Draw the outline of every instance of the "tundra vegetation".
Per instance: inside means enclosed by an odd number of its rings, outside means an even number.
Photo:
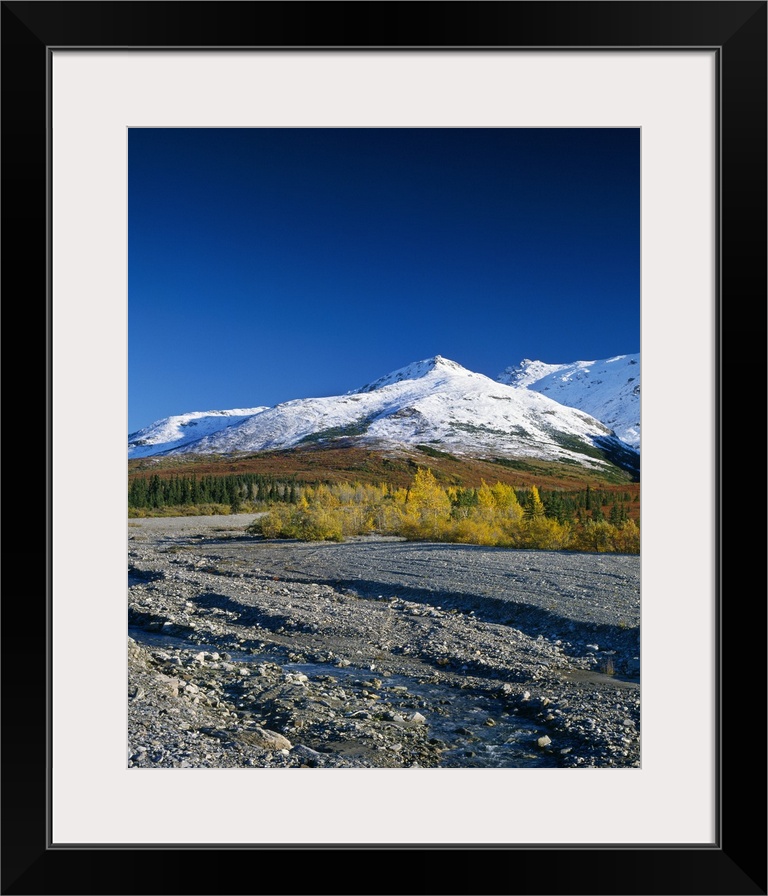
[[[418,467],[408,486],[356,482],[306,483],[257,475],[142,477],[133,478],[129,490],[129,511],[132,516],[216,514],[251,512],[260,514],[247,531],[269,538],[342,541],[348,537],[373,533],[422,540],[504,547],[639,554],[640,530],[635,517],[638,509],[629,492],[595,489],[540,489],[534,484],[520,488],[500,481],[473,487],[441,483],[429,467]]]

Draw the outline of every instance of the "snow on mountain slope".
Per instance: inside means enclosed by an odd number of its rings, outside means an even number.
[[[603,360],[581,361],[565,364],[551,364],[525,359],[516,367],[508,367],[498,378],[499,382],[542,393],[564,405],[582,410],[601,421],[613,430],[620,439],[639,450],[640,445],[640,354],[627,354]]]
[[[237,409],[218,411],[194,412],[173,416],[159,420],[144,428],[130,434],[128,438],[128,458],[138,458],[154,455],[183,446],[243,421],[267,409],[266,406],[247,409]]]
[[[162,447],[163,454],[257,452],[313,444],[360,444],[387,450],[424,444],[458,455],[497,457],[533,457],[570,462],[597,468],[607,466],[607,455],[628,468],[637,465],[636,453],[614,436],[609,427],[582,411],[567,407],[533,390],[502,384],[438,355],[403,368],[342,396],[292,400],[236,420],[196,440]]]
[[[440,381],[444,382],[451,374],[458,375],[481,376],[483,375],[473,373],[455,362],[438,355],[432,358],[416,362],[394,371],[355,391],[359,393],[369,392],[407,380],[417,380],[436,372],[440,377]]]

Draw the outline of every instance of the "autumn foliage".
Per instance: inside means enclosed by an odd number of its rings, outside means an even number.
[[[490,485],[483,481],[477,489],[441,485],[429,468],[418,468],[408,488],[381,485],[337,483],[331,485],[301,486],[294,502],[275,503],[249,527],[249,532],[271,538],[296,538],[304,540],[342,540],[349,536],[374,533],[404,537],[409,539],[546,550],[568,550],[600,552],[640,553],[640,528],[616,502],[607,519],[598,503],[593,510],[572,509],[555,496],[549,496],[549,510],[535,485],[525,489],[515,489],[512,485],[500,482]]]

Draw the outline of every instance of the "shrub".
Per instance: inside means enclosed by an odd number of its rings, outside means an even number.
[[[640,553],[640,534],[638,526],[629,519],[617,526],[605,520],[587,518],[579,523],[546,515],[538,490],[534,486],[521,500],[514,487],[500,483],[490,486],[484,481],[478,489],[443,488],[428,468],[419,468],[409,489],[342,483],[304,487],[296,502],[271,504],[268,511],[250,524],[245,531],[269,538],[292,538],[315,541],[343,541],[345,537],[375,532],[413,539],[555,551],[569,549],[584,551]],[[197,509],[206,513],[227,512],[227,506],[208,505]]]

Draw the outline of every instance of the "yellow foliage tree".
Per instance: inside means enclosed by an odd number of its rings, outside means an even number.
[[[429,468],[418,468],[408,494],[403,521],[404,530],[413,537],[438,538],[444,530],[451,513],[451,502],[445,490],[440,486]]]
[[[522,530],[525,546],[541,550],[562,550],[570,544],[571,538],[571,529],[568,523],[559,524],[557,520],[540,515],[531,517],[526,520]]]
[[[631,519],[617,526],[605,520],[588,519],[582,524],[572,524],[547,517],[537,488],[533,486],[523,509],[512,486],[497,482],[491,487],[484,481],[476,491],[477,501],[465,499],[475,497],[467,490],[441,487],[430,468],[419,468],[409,490],[389,486],[342,483],[304,487],[295,504],[273,504],[267,514],[255,519],[247,531],[270,538],[298,538],[304,540],[343,540],[345,536],[373,532],[401,535],[410,538],[492,546],[554,550],[572,549],[585,551],[635,553],[640,552],[640,529]]]
[[[583,528],[579,534],[577,545],[581,549],[593,552],[614,552],[613,536],[615,532],[615,528],[608,522],[604,520],[596,521],[590,518],[585,521]]]
[[[614,537],[614,543],[617,552],[635,554],[640,554],[640,530],[636,523],[632,520],[628,519],[618,528]]]
[[[487,512],[492,511],[496,506],[496,500],[492,488],[483,480],[481,480],[481,485],[477,490],[477,507]]]
[[[526,516],[531,518],[544,517],[545,513],[545,509],[537,487],[532,484],[530,495],[525,512]]]
[[[494,499],[497,505],[504,513],[509,518],[522,518],[523,511],[518,499],[516,492],[513,486],[500,482],[496,482],[492,488]]]

